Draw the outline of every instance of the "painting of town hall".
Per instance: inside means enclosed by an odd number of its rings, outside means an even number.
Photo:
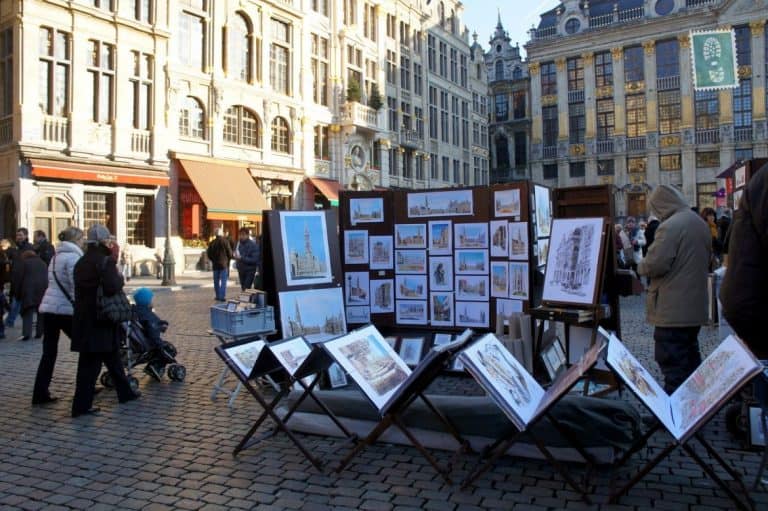
[[[321,211],[303,211],[291,212],[281,211],[280,216],[280,225],[287,286],[306,285],[328,283],[332,281],[331,265],[325,213]]]
[[[313,343],[331,338],[347,332],[344,310],[344,306],[341,288],[335,287],[296,291],[279,292],[280,316],[283,339],[301,335],[308,341]]]
[[[603,218],[583,218],[581,219],[557,219],[553,221],[543,294],[544,301],[584,304],[594,304],[601,249],[602,231],[605,223]]]

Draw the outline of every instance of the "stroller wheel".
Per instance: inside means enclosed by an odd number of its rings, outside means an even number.
[[[135,393],[139,392],[139,383],[138,379],[132,376],[128,376],[128,380],[131,390]]]
[[[169,364],[167,370],[167,375],[171,380],[180,382],[184,381],[186,374],[186,369],[184,365],[178,364]]]
[[[112,377],[109,373],[110,372],[105,372],[101,374],[100,378],[100,382],[104,387],[108,388],[112,388],[114,387],[114,383]]]

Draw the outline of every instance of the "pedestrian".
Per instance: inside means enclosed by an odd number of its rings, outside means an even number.
[[[34,250],[28,239],[28,230],[23,227],[16,230],[15,244],[10,247],[8,251],[11,264],[11,272],[15,265],[21,265],[20,257],[23,252],[27,250]],[[17,316],[20,312],[20,308],[21,304],[13,298],[15,294],[13,287],[13,283],[11,280],[11,287],[9,295],[10,299],[10,308],[4,324],[8,327],[13,327]]]
[[[67,227],[58,236],[60,244],[48,267],[48,286],[39,308],[39,313],[43,320],[43,341],[42,354],[37,372],[33,391],[32,405],[40,405],[50,403],[59,399],[50,395],[49,388],[57,358],[59,337],[62,331],[72,339],[72,321],[75,291],[74,280],[74,266],[82,256],[83,231],[75,227]]]
[[[24,250],[20,258],[12,269],[12,288],[14,293],[13,297],[19,304],[22,321],[22,336],[18,339],[26,341],[31,339],[34,317],[38,315],[35,330],[35,338],[40,339],[43,334],[43,322],[38,313],[38,309],[46,290],[48,284],[47,273],[47,264],[32,250]]]
[[[631,255],[630,264],[632,269],[636,271],[637,267],[643,256],[642,249],[646,244],[646,240],[643,232],[637,224],[636,218],[630,215],[626,220],[625,228],[626,230],[627,236],[631,245]]]
[[[620,269],[628,269],[632,265],[627,255],[631,255],[631,244],[628,237],[621,224],[617,223],[614,227],[615,231],[614,241],[617,263]]]
[[[49,265],[51,260],[55,254],[55,248],[49,241],[45,232],[41,230],[36,230],[34,233],[34,245],[33,243],[34,250],[47,265]]]
[[[88,231],[86,252],[74,266],[75,301],[73,309],[72,350],[79,353],[76,377],[76,386],[71,413],[72,417],[98,413],[100,408],[93,406],[95,385],[103,363],[114,383],[119,402],[124,403],[138,398],[140,393],[132,390],[123,367],[119,351],[123,334],[122,325],[97,319],[97,291],[100,284],[105,296],[112,296],[123,290],[123,279],[119,274],[109,246],[110,238],[109,230],[101,224],[95,224]]]
[[[655,233],[660,223],[658,218],[653,215],[649,215],[647,225],[644,231],[644,235],[646,242],[645,246],[643,248],[643,258],[647,255],[648,250],[655,238]]]
[[[712,247],[712,257],[710,265],[710,272],[714,271],[720,265],[721,255],[721,250],[718,230],[716,213],[714,209],[709,207],[707,207],[702,210],[700,214],[706,223],[710,231]]]
[[[665,391],[670,394],[697,368],[701,361],[698,339],[699,328],[707,322],[707,279],[711,248],[711,238],[706,223],[688,207],[687,202],[679,191],[668,185],[660,185],[650,194],[649,203],[651,213],[662,221],[656,230],[654,240],[646,256],[638,266],[638,273],[651,278],[646,300],[647,321],[654,326],[655,358],[663,374]]]
[[[215,300],[225,302],[226,288],[229,276],[229,267],[230,261],[233,257],[232,249],[229,241],[224,235],[223,228],[216,229],[216,237],[210,243],[207,249],[206,253],[212,264],[213,272],[213,279],[215,295]]]
[[[234,257],[242,291],[252,288],[254,283],[255,278],[260,269],[261,263],[261,246],[259,241],[251,238],[249,229],[244,227],[239,230],[239,239],[234,253]]]
[[[120,273],[123,277],[125,282],[129,282],[131,280],[132,272],[132,258],[130,250],[130,245],[126,244],[121,251],[118,266]]]
[[[721,264],[726,266],[727,260],[731,220],[731,211],[727,209],[723,211],[717,223],[718,231],[718,241],[721,252]]]

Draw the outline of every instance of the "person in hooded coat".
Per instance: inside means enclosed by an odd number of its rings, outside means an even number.
[[[654,326],[655,358],[664,376],[665,392],[672,393],[701,363],[698,339],[699,328],[708,321],[707,308],[708,303],[707,280],[712,247],[711,235],[706,223],[702,218],[690,209],[685,199],[679,191],[668,185],[660,185],[651,194],[649,200],[650,213],[661,220],[646,256],[638,266],[638,273],[650,278],[646,301],[647,321]]]

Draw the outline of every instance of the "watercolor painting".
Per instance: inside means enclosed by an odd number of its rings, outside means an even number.
[[[345,287],[345,297],[347,305],[369,305],[369,273],[365,271],[363,272],[346,272],[344,281]]]
[[[373,235],[369,237],[370,270],[389,270],[393,269],[394,254],[393,249],[393,237],[385,235]]]
[[[396,322],[400,324],[408,324],[427,325],[427,301],[405,300],[396,300]]]
[[[515,299],[527,300],[529,297],[529,266],[527,262],[524,263],[512,262],[509,265],[509,297]]]
[[[489,274],[488,254],[488,250],[457,250],[455,253],[455,263],[454,268],[455,274]]]
[[[369,264],[369,248],[368,231],[364,230],[352,230],[344,232],[344,244],[345,264],[349,265],[358,264]]]
[[[427,279],[426,275],[396,275],[395,282],[395,293],[396,299],[426,299],[427,295]]]
[[[390,313],[394,312],[394,281],[391,279],[370,279],[371,313]]]
[[[455,277],[456,283],[456,300],[488,301],[489,296],[489,277],[486,275],[458,275]]]
[[[509,234],[508,221],[504,220],[495,220],[490,222],[490,235],[491,257],[502,257],[507,258],[509,255]]]
[[[529,247],[528,224],[525,222],[510,222],[508,227],[509,239],[509,258],[512,260],[528,260],[529,256]]]
[[[488,223],[462,223],[460,224],[454,224],[454,234],[455,248],[459,249],[474,248],[488,248]]]
[[[448,256],[429,257],[429,285],[431,290],[436,291],[449,291],[453,289],[453,258]]]
[[[426,224],[395,224],[395,248],[402,249],[413,249],[426,248],[426,241],[427,233]]]
[[[458,190],[408,193],[407,199],[408,217],[413,218],[444,216],[452,216],[473,215],[473,194],[471,189]]]
[[[520,189],[510,189],[508,190],[498,190],[494,191],[494,216],[499,217],[511,217],[520,216],[521,212]]]
[[[350,218],[350,223],[353,225],[360,223],[379,223],[383,222],[384,199],[380,196],[375,198],[351,198],[349,202]]]
[[[279,292],[279,298],[282,333],[283,337],[303,336],[309,342],[316,342],[340,335],[347,332],[344,309],[344,303],[341,287],[334,287],[294,291]]]
[[[491,297],[507,298],[509,295],[509,268],[507,262],[491,261],[490,265],[491,275]]]
[[[432,292],[430,296],[430,312],[431,324],[434,326],[453,326],[454,322],[454,311],[453,304],[454,302],[452,293]]]
[[[429,231],[429,250],[431,255],[451,254],[452,250],[452,224],[451,220],[440,220],[436,221],[431,221],[428,223]]]
[[[420,274],[426,273],[427,259],[426,254],[426,250],[395,250],[395,270],[397,273]]]
[[[325,213],[321,211],[280,211],[280,225],[285,269],[288,286],[304,285],[328,283],[332,282],[330,252],[329,248]]]

